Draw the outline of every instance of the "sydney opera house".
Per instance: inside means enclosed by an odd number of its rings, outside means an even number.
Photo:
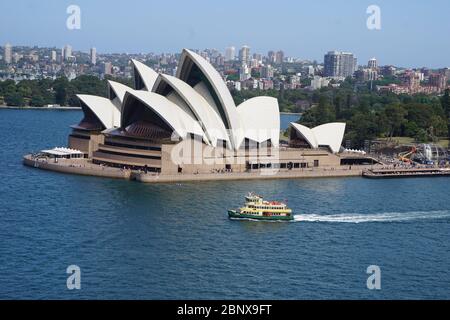
[[[175,76],[160,74],[137,60],[131,61],[134,72],[134,89],[113,81],[108,81],[108,98],[79,94],[78,98],[85,117],[73,127],[69,139],[69,148],[82,151],[90,162],[97,165],[141,170],[163,174],[231,172],[247,172],[267,169],[292,170],[313,167],[340,166],[339,154],[346,125],[342,123],[330,123],[311,129],[292,122],[289,137],[280,140],[280,113],[277,99],[265,96],[249,99],[236,106],[224,80],[211,64],[195,52],[183,49]]]

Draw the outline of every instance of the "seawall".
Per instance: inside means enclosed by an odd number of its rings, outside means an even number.
[[[351,169],[347,166],[335,168],[321,168],[307,169],[295,171],[280,171],[271,173],[267,172],[237,173],[232,173],[190,174],[163,175],[159,174],[141,172],[109,167],[93,164],[85,159],[69,160],[61,159],[57,162],[42,159],[36,160],[30,154],[23,157],[23,164],[30,167],[62,173],[122,179],[133,180],[145,183],[170,183],[194,181],[213,181],[236,180],[256,180],[279,179],[318,178],[344,177],[361,176],[364,169],[368,169],[364,166],[354,167]]]
[[[84,160],[77,160],[77,164],[73,161],[67,160],[59,160],[57,163],[43,160],[33,160],[29,154],[23,158],[23,164],[27,166],[45,170],[53,171],[63,173],[82,175],[89,176],[94,176],[111,178],[126,179],[130,179],[131,171],[116,168],[104,167],[105,166],[94,165]]]
[[[282,179],[320,178],[354,177],[358,176],[362,176],[363,169],[335,169],[329,168],[327,169],[320,169],[300,171],[284,171],[271,174],[257,173],[226,173],[204,174],[190,174],[168,175],[162,175],[138,173],[132,173],[130,178],[145,183],[169,183],[195,181],[212,181],[235,180],[259,180]]]
[[[39,107],[25,106],[21,107],[11,106],[6,106],[2,105],[1,107],[0,105],[0,109],[4,109],[23,110],[44,110],[48,111],[55,110],[82,110],[81,107],[71,107],[67,106],[67,107],[62,106],[56,107]]]

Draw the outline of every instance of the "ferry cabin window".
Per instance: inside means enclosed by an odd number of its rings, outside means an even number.
[[[294,168],[300,168],[300,163],[294,163]]]
[[[307,167],[307,163],[301,163],[301,168],[306,168]]]
[[[314,167],[318,167],[319,165],[319,160],[314,160]]]
[[[280,168],[285,169],[287,166],[287,164],[285,163],[281,163],[280,166]]]

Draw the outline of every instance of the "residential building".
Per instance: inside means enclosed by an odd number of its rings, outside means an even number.
[[[227,47],[225,51],[225,61],[229,62],[230,61],[234,61],[235,59],[235,47],[233,46],[229,46],[231,47]]]
[[[3,58],[6,64],[11,64],[12,60],[12,48],[11,44],[7,43],[4,48],[4,54]]]
[[[97,54],[96,49],[94,46],[92,49],[91,47],[90,54],[90,61],[92,65],[96,65],[97,59]]]
[[[245,45],[240,49],[239,54],[239,61],[243,64],[249,65],[250,59],[250,47]]]
[[[324,60],[324,75],[330,77],[347,77],[352,76],[356,69],[356,59],[352,53],[346,52],[330,51],[325,55]]]

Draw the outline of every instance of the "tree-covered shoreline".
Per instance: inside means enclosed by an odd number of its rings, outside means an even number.
[[[32,107],[42,107],[47,105],[76,106],[80,106],[75,94],[89,94],[107,97],[107,80],[112,78],[99,79],[95,76],[83,75],[71,81],[64,77],[57,78],[56,80],[45,79],[39,80],[24,80],[17,83],[11,80],[0,82],[0,104],[17,107],[31,106]],[[132,86],[131,80],[114,78],[113,80]]]
[[[407,137],[413,138],[417,142],[435,142],[450,135],[450,102],[449,89],[442,97],[422,95],[408,95],[380,94],[373,92],[353,94],[340,90],[325,92],[320,95],[317,104],[303,113],[300,123],[312,127],[328,122],[341,121],[347,123],[345,139],[351,141],[352,147],[363,147],[368,139],[370,141],[378,138]]]

